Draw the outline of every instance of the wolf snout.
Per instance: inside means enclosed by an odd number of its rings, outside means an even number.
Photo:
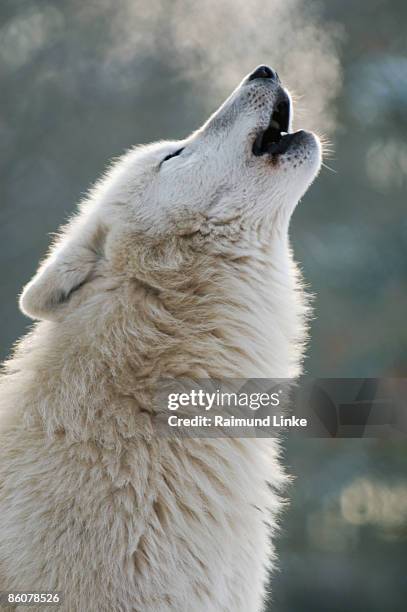
[[[247,81],[251,81],[257,79],[271,79],[279,82],[279,78],[277,72],[268,66],[266,65],[259,65],[249,76]]]

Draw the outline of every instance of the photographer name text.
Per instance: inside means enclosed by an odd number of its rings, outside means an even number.
[[[261,418],[250,417],[246,418],[242,418],[231,416],[225,417],[221,415],[217,415],[210,417],[203,415],[197,415],[193,417],[179,417],[175,415],[168,416],[168,424],[172,427],[260,427],[264,428],[268,427],[283,428],[298,428],[307,427],[308,423],[307,418],[299,418],[294,416],[286,417],[271,415]]]

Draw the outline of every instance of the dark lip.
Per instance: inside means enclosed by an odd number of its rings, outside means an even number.
[[[258,133],[252,147],[252,151],[255,156],[272,155],[277,155],[285,153],[295,139],[297,133],[288,133],[291,109],[290,106],[290,99],[284,90],[281,90],[273,109],[270,119],[269,124],[266,129]]]

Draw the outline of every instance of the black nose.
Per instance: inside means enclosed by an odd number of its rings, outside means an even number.
[[[267,79],[279,80],[278,74],[268,66],[264,65],[259,65],[253,72],[249,77],[249,81],[260,78]]]

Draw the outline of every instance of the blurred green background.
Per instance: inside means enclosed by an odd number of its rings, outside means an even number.
[[[1,304],[0,353],[3,358],[29,324],[17,310],[16,296],[34,272],[49,243],[50,235],[74,211],[74,206],[112,158],[133,144],[164,138],[182,137],[200,124],[249,70],[264,62],[273,66],[297,97],[297,125],[316,129],[332,142],[327,165],[294,214],[291,233],[295,252],[316,299],[306,369],[312,377],[406,376],[407,369],[407,330],[404,321],[407,305],[406,265],[407,107],[407,3],[403,0],[331,0],[323,2],[296,0],[204,0],[199,3],[192,0],[75,0],[47,1],[3,0],[0,5],[0,122],[1,188],[0,210]],[[278,542],[280,570],[272,579],[273,612],[404,612],[407,608],[407,444],[372,440],[288,440],[285,459],[296,480],[289,492],[291,501]]]

